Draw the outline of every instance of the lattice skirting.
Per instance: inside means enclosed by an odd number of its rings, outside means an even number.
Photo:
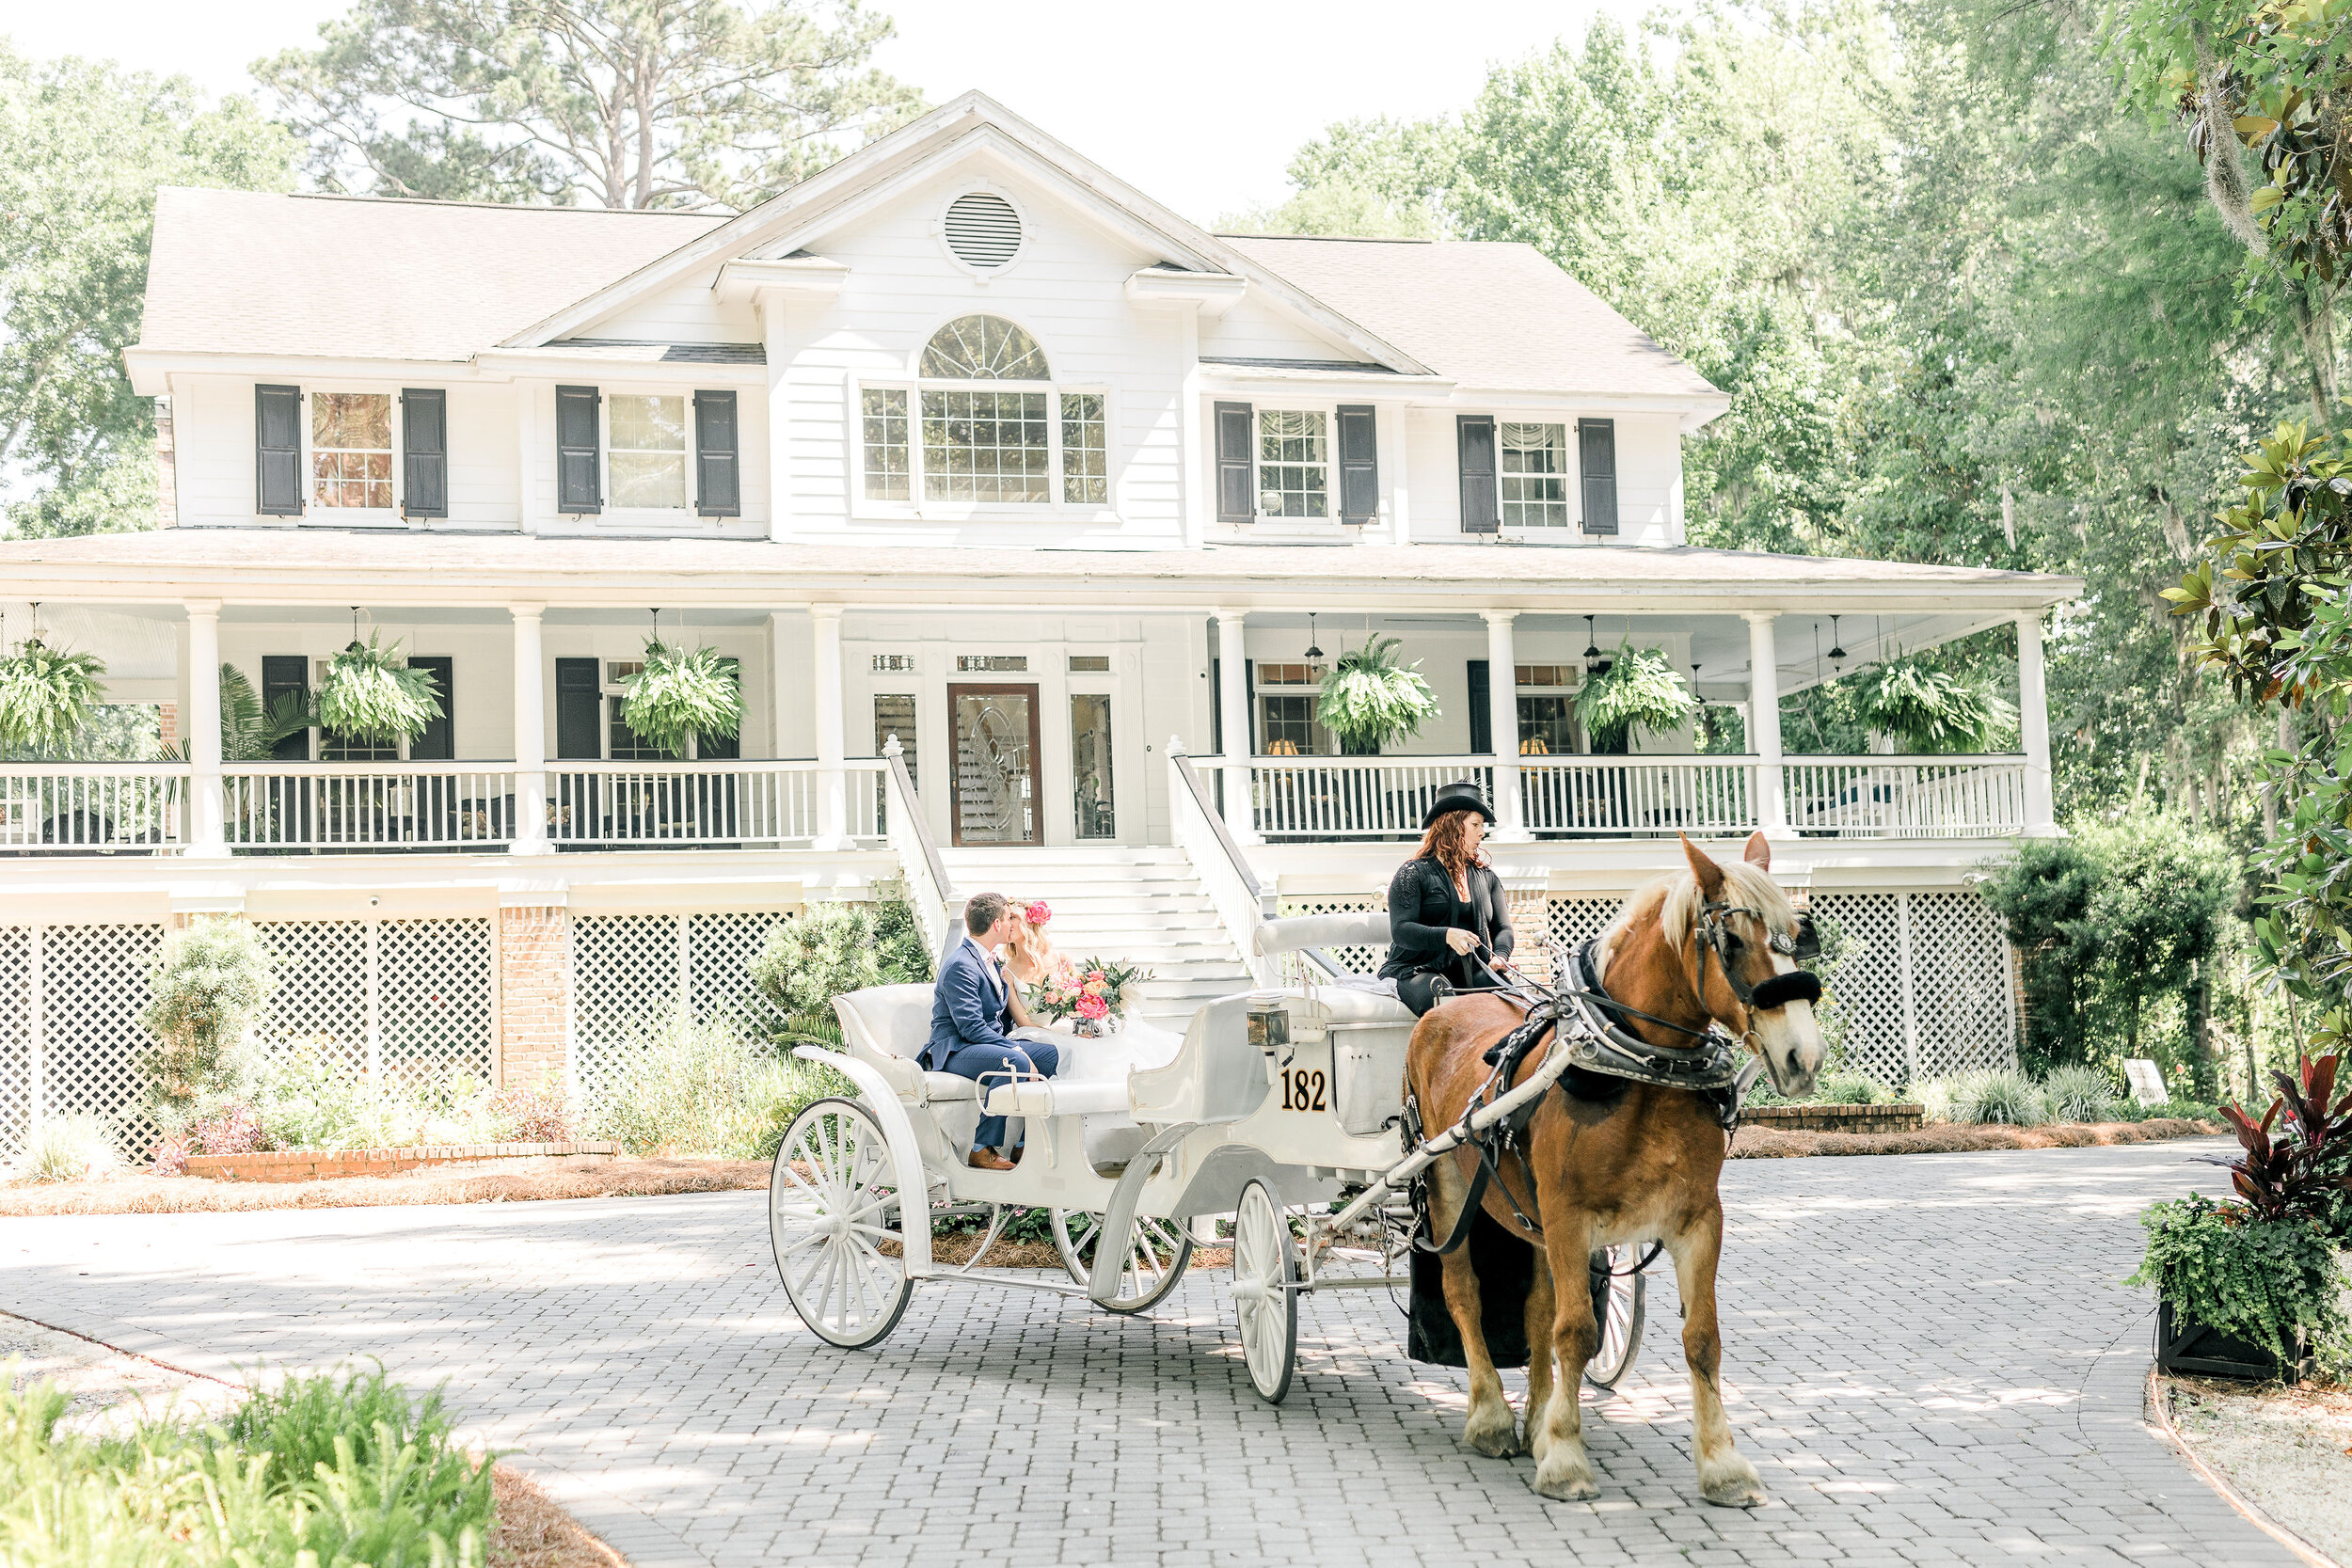
[[[0,927],[0,1158],[21,1154],[40,1117],[90,1114],[118,1132],[124,1152],[144,1154],[154,1133],[136,1111],[147,1083],[139,1065],[153,1044],[138,1019],[148,998],[146,975],[164,937],[161,924],[46,925]]]
[[[675,914],[580,915],[572,918],[572,1080],[579,1092],[592,1098],[650,1036],[680,1019],[709,1022],[746,1011],[754,993],[749,969],[775,928],[798,911],[779,910]]]
[[[1821,975],[1831,1001],[1822,1013],[1825,1029],[1842,1048],[1844,1064],[1891,1085],[1981,1068],[2017,1065],[2012,958],[1994,915],[1975,894],[1961,892],[1820,893],[1811,895],[1816,915],[1836,925],[1845,949]],[[1556,895],[1547,899],[1547,927],[1554,942],[1571,947],[1597,934],[1622,907],[1619,897]],[[1279,907],[1284,917],[1385,908],[1383,895],[1285,896]],[[1385,947],[1348,948],[1337,956],[1355,973],[1374,974],[1385,956]]]
[[[264,1049],[275,1052],[306,1047],[353,1070],[399,1076],[455,1069],[490,1082],[496,1074],[497,999],[493,925],[486,917],[255,922],[255,931],[276,959],[277,985],[256,1035]]]

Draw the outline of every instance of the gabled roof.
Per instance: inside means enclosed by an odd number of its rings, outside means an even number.
[[[1231,235],[1226,243],[1402,348],[1465,389],[1612,392],[1671,397],[1722,396],[1704,377],[1644,333],[1533,246],[1519,243],[1372,240]]]
[[[159,195],[139,352],[288,355],[464,362],[564,305],[725,223],[721,216],[166,188]]]
[[[994,151],[1040,181],[1059,186],[1073,199],[1180,269],[1244,277],[1275,307],[1362,358],[1411,375],[1428,369],[1391,342],[1162,205],[985,95],[972,90],[951,101],[628,275],[614,278],[502,341],[504,347],[526,348],[579,333],[639,298],[738,256],[798,245],[864,204],[946,162],[984,148]]]

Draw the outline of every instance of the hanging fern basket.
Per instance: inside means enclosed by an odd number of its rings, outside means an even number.
[[[1316,720],[1339,740],[1347,754],[1376,754],[1384,744],[1416,735],[1439,713],[1437,699],[1416,664],[1404,665],[1394,657],[1401,640],[1375,637],[1355,651],[1341,654],[1320,685]]]
[[[71,752],[103,696],[104,663],[96,655],[52,650],[36,637],[27,641],[18,652],[0,657],[0,745],[53,755]]]
[[[1609,665],[1587,681],[1578,695],[1578,715],[1596,752],[1621,752],[1636,732],[1663,733],[1678,729],[1696,714],[1701,705],[1661,649],[1638,650],[1624,642]]]
[[[364,643],[357,640],[331,659],[316,698],[318,723],[328,733],[370,745],[386,745],[419,736],[443,712],[432,673],[410,667],[397,645],[382,646],[373,636]]]
[[[622,719],[642,740],[674,756],[685,756],[690,740],[702,736],[734,736],[739,734],[742,715],[739,675],[735,662],[707,647],[676,648],[657,640],[646,643],[642,670],[625,682]]]
[[[1858,704],[1860,715],[1872,729],[1891,736],[1911,752],[1923,753],[1987,751],[2017,721],[2015,708],[2002,698],[1946,670],[1911,657],[1886,661],[1863,676]]]

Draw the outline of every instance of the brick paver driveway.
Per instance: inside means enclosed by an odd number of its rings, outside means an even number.
[[[1735,1163],[1724,1183],[1731,1222],[1722,1286],[1732,1416],[1775,1501],[1754,1514],[1708,1508],[1695,1496],[1671,1283],[1654,1291],[1645,1358],[1621,1396],[1589,1402],[1588,1434],[1605,1492],[1594,1504],[1550,1504],[1527,1490],[1533,1462],[1486,1460],[1457,1447],[1463,1378],[1404,1360],[1396,1310],[1377,1292],[1341,1293],[1306,1304],[1300,1381],[1279,1409],[1257,1401],[1232,1349],[1220,1280],[1197,1275],[1147,1323],[1009,1288],[920,1290],[898,1332],[874,1352],[838,1353],[802,1330],[775,1283],[758,1194],[488,1206],[0,1221],[0,1301],[17,1312],[202,1370],[374,1355],[412,1381],[449,1379],[456,1405],[488,1442],[516,1449],[585,1519],[642,1565],[1023,1562],[1416,1564],[2152,1562],[2285,1564],[2291,1560],[2207,1493],[2139,1424],[2148,1303],[2116,1284],[2137,1259],[2139,1206],[2222,1176],[2171,1143],[2116,1149]]]

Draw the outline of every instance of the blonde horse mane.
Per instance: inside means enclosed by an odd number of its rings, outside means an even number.
[[[1639,921],[1655,915],[1668,947],[1678,952],[1688,940],[1698,914],[1701,901],[1695,874],[1687,869],[1669,873],[1635,891],[1600,936],[1599,952],[1603,967],[1625,935]],[[1724,902],[1759,911],[1771,931],[1785,935],[1794,931],[1799,917],[1788,893],[1764,870],[1741,859],[1717,862],[1725,879]]]

